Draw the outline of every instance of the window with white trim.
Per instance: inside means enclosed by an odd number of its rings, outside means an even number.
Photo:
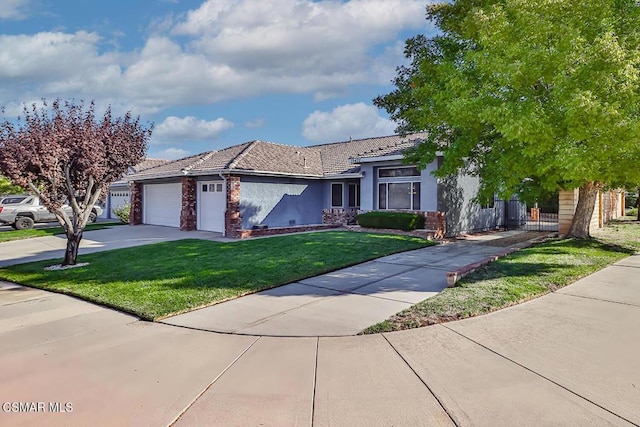
[[[360,183],[348,183],[348,208],[360,208]]]
[[[406,167],[378,168],[378,209],[383,210],[420,210],[420,173],[416,167],[411,166]]]
[[[331,208],[343,208],[343,183],[331,183]]]

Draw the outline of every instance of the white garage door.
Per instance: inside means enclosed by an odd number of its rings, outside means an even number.
[[[114,189],[110,191],[110,213],[105,209],[102,215],[108,215],[108,218],[118,218],[113,212],[114,209],[124,206],[126,204],[130,203],[130,194],[128,189]]]
[[[224,214],[226,207],[225,186],[223,181],[210,181],[204,182],[202,181],[198,183],[198,197],[197,201],[198,211],[198,220],[197,229],[202,230],[220,232],[224,232]]]
[[[150,184],[144,185],[143,202],[144,224],[159,225],[174,227],[179,227],[180,223],[180,218],[182,198],[181,193],[181,183],[171,183],[169,184]]]

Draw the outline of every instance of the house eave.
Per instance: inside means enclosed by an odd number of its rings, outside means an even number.
[[[159,179],[183,177],[184,176],[193,177],[226,174],[263,176],[284,177],[294,178],[315,179],[322,179],[324,176],[312,174],[295,174],[283,172],[265,171],[254,170],[234,169],[225,168],[223,169],[193,170],[183,170],[179,172],[174,171],[166,173],[143,177],[134,178],[132,181],[149,181]]]
[[[386,161],[402,160],[404,157],[401,153],[400,155],[378,156],[374,157],[370,157],[354,158],[350,159],[351,164],[352,163],[368,163]]]
[[[330,174],[324,176],[323,179],[330,180],[341,179],[360,178],[364,177],[363,176],[362,172],[358,172],[356,173],[352,173],[332,174],[328,175]]]

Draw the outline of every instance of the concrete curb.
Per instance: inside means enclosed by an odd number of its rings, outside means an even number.
[[[482,260],[462,267],[456,270],[452,271],[446,273],[447,281],[447,287],[455,287],[458,281],[465,276],[488,264],[513,253],[546,239],[557,236],[557,233],[554,232],[528,241],[517,243],[509,247],[504,251],[486,258]]]

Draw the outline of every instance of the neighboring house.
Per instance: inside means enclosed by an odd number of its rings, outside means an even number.
[[[99,217],[104,218],[116,218],[113,209],[124,205],[130,202],[130,192],[128,176],[169,162],[169,160],[161,159],[151,159],[149,158],[130,168],[121,179],[111,184],[104,204],[102,213]]]
[[[430,173],[438,167],[438,159],[421,171],[402,162],[402,152],[420,142],[424,134],[414,134],[404,137],[395,135],[302,147],[259,141],[253,141],[177,160],[131,174],[125,178],[132,182],[131,195],[132,209],[130,219],[132,224],[150,224],[178,227],[184,230],[205,230],[221,232],[230,237],[245,237],[249,235],[273,233],[293,227],[307,229],[320,224],[344,223],[351,222],[358,211],[383,210],[417,211],[424,213],[428,220],[427,228],[443,230],[445,218],[447,234],[452,235],[470,231],[490,229],[500,225],[503,217],[493,206],[483,208],[474,201],[479,185],[477,177],[461,175],[446,179],[437,179]]]

